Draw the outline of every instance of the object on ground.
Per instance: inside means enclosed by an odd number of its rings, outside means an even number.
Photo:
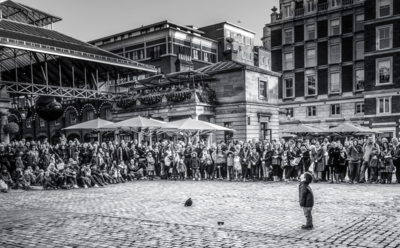
[[[190,197],[185,203],[184,205],[185,207],[190,206],[191,206],[193,202],[192,201]]]

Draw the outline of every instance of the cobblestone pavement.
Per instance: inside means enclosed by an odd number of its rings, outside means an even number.
[[[311,184],[316,198],[316,204],[313,211],[314,229],[310,231],[301,230],[300,226],[306,222],[298,202],[298,183],[249,182],[193,181],[137,181],[114,185],[109,185],[103,188],[45,191],[30,191],[14,190],[7,194],[0,194],[0,247],[253,247],[400,247],[400,184],[385,185]],[[184,201],[191,196],[194,203],[192,207],[183,207]],[[217,222],[225,222],[218,226]]]

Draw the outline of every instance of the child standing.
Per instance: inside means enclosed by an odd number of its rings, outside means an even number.
[[[313,226],[312,217],[311,212],[314,205],[314,197],[313,192],[310,186],[309,185],[312,181],[312,176],[310,173],[306,172],[300,176],[299,195],[299,199],[300,205],[303,209],[304,215],[305,216],[307,221],[306,225],[303,225],[301,229],[310,230],[314,227]]]
[[[153,157],[151,152],[148,152],[147,155],[147,166],[148,176],[149,180],[153,180],[154,176],[155,164],[155,159]]]
[[[184,180],[183,181],[185,180],[186,166],[183,159],[180,159],[180,160],[177,166],[177,172],[178,170],[180,180]]]

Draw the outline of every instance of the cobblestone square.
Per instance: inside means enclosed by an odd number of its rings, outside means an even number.
[[[400,247],[399,233],[400,198],[398,184],[384,185],[312,184],[317,203],[313,209],[314,229],[310,231],[301,230],[300,226],[306,222],[298,202],[298,186],[297,182],[285,183],[198,181],[135,181],[101,188],[47,191],[33,191],[12,190],[9,194],[0,194],[1,218],[0,247],[375,247]],[[191,196],[194,203],[192,207],[183,207],[184,201]],[[224,221],[224,225],[217,224]]]

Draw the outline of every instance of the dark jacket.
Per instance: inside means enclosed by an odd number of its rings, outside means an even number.
[[[313,207],[314,205],[314,198],[313,193],[307,182],[301,182],[299,186],[299,198],[300,206],[303,207]]]

